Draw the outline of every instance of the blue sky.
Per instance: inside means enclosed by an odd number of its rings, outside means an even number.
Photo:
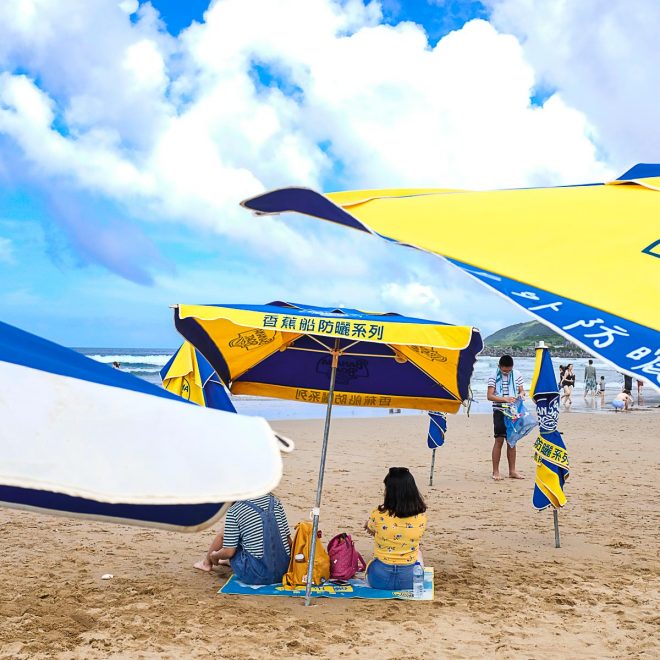
[[[216,2],[107,0],[77,5],[75,22],[68,1],[39,0],[32,11],[12,0],[0,6],[0,264],[2,320],[69,346],[172,347],[178,344],[169,305],[180,302],[266,302],[273,299],[393,311],[480,327],[485,334],[527,317],[520,311],[434,257],[304,218],[258,219],[239,207],[240,200],[276,186],[304,185],[323,190],[397,186],[507,187],[596,181],[619,174],[636,162],[657,160],[659,137],[646,129],[657,107],[659,61],[650,17],[660,18],[658,4],[611,2],[605,9],[592,0],[570,7],[540,0],[533,9],[524,0],[379,2],[316,0],[220,0]]]

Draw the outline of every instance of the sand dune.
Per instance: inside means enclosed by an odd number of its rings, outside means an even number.
[[[362,554],[370,556],[370,541],[360,527],[371,507],[380,501],[383,476],[390,465],[409,465],[427,496],[430,528],[424,543],[425,561],[436,568],[436,600],[432,603],[323,600],[306,609],[298,599],[220,596],[215,593],[229,573],[202,574],[190,568],[212,538],[212,532],[186,535],[52,517],[0,509],[0,658],[195,657],[250,658],[276,657],[447,658],[484,657],[659,657],[660,647],[658,531],[660,519],[657,494],[660,417],[656,411],[638,411],[628,414],[564,414],[561,419],[573,470],[567,489],[569,504],[560,514],[563,548],[555,550],[551,513],[532,510],[533,468],[529,438],[522,442],[519,463],[528,480],[495,483],[489,478],[490,418],[484,415],[450,418],[446,445],[437,452],[435,487],[427,488],[430,454],[425,442],[427,423],[425,415],[333,421],[321,523],[325,541],[338,531],[351,531]],[[285,476],[277,492],[284,502],[292,524],[306,516],[314,496],[322,421],[276,422],[276,429],[297,440],[298,449],[285,459]]]

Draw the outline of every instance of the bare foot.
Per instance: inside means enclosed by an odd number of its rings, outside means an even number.
[[[509,478],[514,479],[524,479],[525,477],[519,473],[517,472],[513,472],[509,473]]]
[[[210,553],[209,554],[209,558],[211,562],[214,566],[229,566],[230,564],[229,560],[220,558],[219,556],[219,551],[215,551]]]
[[[492,474],[492,479],[496,481],[503,480],[503,478],[499,472]]]
[[[197,562],[193,565],[194,568],[205,572],[210,572],[212,567],[212,565],[208,559],[209,558],[204,558],[204,559]]]

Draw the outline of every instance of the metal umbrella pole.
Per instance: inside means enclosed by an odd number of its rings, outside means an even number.
[[[432,453],[432,457],[430,473],[429,486],[433,485],[434,468],[436,453],[436,449],[438,448],[433,448]]]
[[[555,540],[555,547],[560,549],[560,537],[558,521],[558,513],[557,509],[553,507],[553,518],[554,522]]]
[[[314,561],[317,542],[318,523],[320,512],[320,507],[329,434],[332,407],[333,403],[337,365],[340,353],[339,350],[339,339],[336,339],[334,348],[331,354],[332,360],[331,371],[323,439],[322,449],[315,505],[312,511],[313,517],[311,548],[306,579],[305,602],[305,606],[311,605],[311,590],[312,586]]]

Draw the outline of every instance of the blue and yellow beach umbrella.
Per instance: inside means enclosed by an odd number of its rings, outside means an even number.
[[[548,349],[541,347],[536,349],[536,359],[530,394],[536,404],[539,429],[539,434],[534,444],[534,458],[537,466],[533,499],[533,506],[540,511],[552,505],[556,509],[565,505],[564,484],[569,475],[569,464],[567,451],[561,434],[557,429],[559,414],[559,391]]]
[[[511,190],[477,191],[437,189],[406,189],[364,190],[323,194],[299,187],[275,190],[246,201],[242,205],[262,215],[294,211],[366,231],[395,242],[435,253],[517,304],[567,338],[625,372],[660,388],[660,194],[660,165],[639,164],[615,181],[599,184]],[[570,253],[569,265],[562,266],[560,256]]]
[[[180,347],[161,370],[160,373],[164,388],[173,393],[185,399],[202,406],[234,412],[236,411],[221,381],[207,360],[187,340]]]
[[[470,380],[477,354],[482,350],[482,339],[478,329],[391,314],[369,313],[351,309],[326,308],[280,302],[274,302],[267,305],[180,305],[174,309],[176,329],[205,356],[222,381],[232,393],[271,397],[316,403],[327,403],[333,351],[337,357],[334,404],[360,407],[411,408],[455,413],[468,397]]]

